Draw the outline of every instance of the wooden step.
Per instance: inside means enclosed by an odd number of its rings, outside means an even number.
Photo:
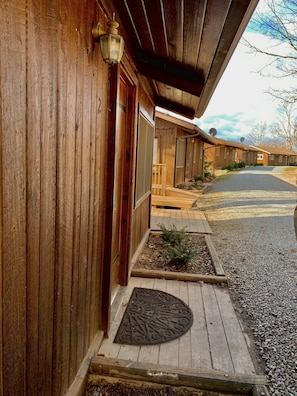
[[[197,198],[172,197],[170,196],[152,195],[152,205],[155,206],[160,206],[164,207],[165,206],[169,207],[182,208],[192,208],[197,199]]]
[[[178,188],[172,187],[167,186],[165,191],[165,195],[168,196],[178,197],[182,198],[188,198],[197,199],[197,194],[196,194],[193,192],[187,190],[183,190]]]
[[[218,371],[204,371],[174,368],[176,367],[144,363],[134,362],[130,360],[114,359],[101,356],[94,356],[91,362],[89,372],[89,384],[94,385],[103,383],[108,384],[122,383],[135,389],[139,388],[148,387],[152,389],[159,389],[169,386],[178,389],[185,387],[202,395],[212,395],[217,396],[222,394],[231,395],[251,395],[258,396],[263,395],[268,396],[267,381],[266,376],[229,373]]]

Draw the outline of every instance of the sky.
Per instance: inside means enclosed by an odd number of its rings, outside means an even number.
[[[204,132],[208,133],[210,128],[216,128],[218,138],[237,141],[243,136],[246,140],[248,135],[256,124],[266,121],[268,125],[277,121],[278,116],[277,109],[279,102],[266,92],[269,87],[276,87],[284,82],[272,77],[263,77],[257,72],[266,66],[265,71],[268,71],[267,66],[270,62],[266,55],[252,53],[241,41],[235,51],[213,95],[203,116],[194,121]],[[243,36],[249,41],[259,46],[263,44],[264,48],[268,48],[272,43],[263,34],[251,31],[250,24]],[[260,0],[257,8],[263,11],[264,1]]]

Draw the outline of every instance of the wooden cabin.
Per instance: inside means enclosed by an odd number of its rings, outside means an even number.
[[[133,2],[109,0],[8,0],[4,0],[1,7],[0,58],[0,146],[1,156],[0,179],[0,208],[1,328],[0,337],[1,355],[0,396],[23,395],[83,395],[90,360],[109,331],[110,310],[120,285],[127,286],[133,258],[147,238],[150,228],[151,175],[155,116],[154,112],[157,105],[190,118],[201,116],[257,4],[257,0],[237,1],[200,2],[170,0]],[[123,56],[117,64],[105,63],[100,50],[98,22],[107,30],[114,14],[119,24],[119,32],[125,43]]]
[[[206,145],[205,150],[207,154],[208,159],[212,164],[213,169],[221,169],[224,167],[229,165],[234,162],[237,163],[244,161],[247,164],[257,164],[257,149],[240,143],[214,137],[213,138],[213,142],[217,145]]]
[[[237,149],[237,162],[243,162],[247,165],[253,165],[257,164],[257,156],[258,150],[248,145],[243,144],[239,144],[239,146]]]
[[[155,122],[154,156],[153,161],[154,167],[158,164],[162,164],[166,165],[166,185],[174,187],[185,182],[190,179],[193,179],[195,175],[203,175],[204,159],[204,143],[213,144],[211,137],[207,135],[198,127],[194,124],[161,112],[157,112]]]
[[[280,166],[297,165],[297,152],[292,150],[281,147],[272,147],[264,145],[251,146],[258,150],[257,160],[257,164],[260,164],[266,166]]]

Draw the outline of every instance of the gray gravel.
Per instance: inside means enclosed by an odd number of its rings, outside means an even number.
[[[256,347],[256,357],[259,364],[263,363],[263,367],[268,379],[271,395],[297,396],[297,244],[294,231],[293,216],[297,195],[297,188],[275,176],[283,169],[268,167],[263,168],[255,167],[217,179],[213,184],[211,190],[199,198],[199,206],[206,211],[206,215],[213,232],[212,240],[229,279],[229,285],[234,304],[246,327],[253,335]]]

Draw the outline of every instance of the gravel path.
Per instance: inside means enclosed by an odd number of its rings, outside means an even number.
[[[282,168],[267,167],[263,168],[255,167],[219,178],[213,184],[210,191],[199,199],[199,206],[204,210],[213,232],[212,239],[227,275],[230,280],[229,284],[235,307],[240,313],[247,329],[253,334],[257,350],[258,361],[264,362],[264,369],[268,378],[271,395],[297,396],[297,243],[294,231],[293,216],[297,195],[296,186],[284,181],[281,172]]]

